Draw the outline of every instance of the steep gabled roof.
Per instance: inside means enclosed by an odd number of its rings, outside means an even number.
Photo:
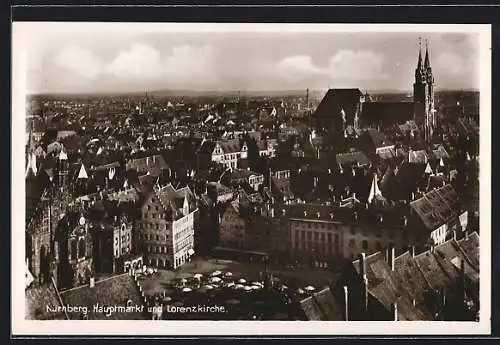
[[[170,168],[168,164],[164,160],[163,156],[158,154],[159,155],[154,155],[146,157],[131,159],[126,163],[126,170],[135,170],[140,173],[145,173],[149,172],[153,175],[159,176],[162,171]]]
[[[309,321],[339,321],[343,320],[343,315],[341,307],[329,288],[326,288],[303,299],[299,302],[299,306]]]
[[[465,254],[470,263],[479,271],[479,236],[477,232],[472,233],[468,235],[469,236],[458,241],[458,243],[461,249]]]
[[[417,303],[421,303],[425,302],[426,294],[430,289],[428,283],[423,274],[419,269],[417,263],[412,256],[410,252],[405,252],[405,253],[396,258],[395,259],[395,270],[400,279],[400,282],[404,289],[408,292],[411,297],[415,299]]]
[[[363,94],[358,88],[346,88],[344,89],[329,89],[315,111],[311,116],[317,118],[324,117],[329,118],[339,116],[343,109],[346,115],[352,117],[354,116],[354,112]]]
[[[361,139],[366,141],[370,146],[370,147],[374,149],[393,145],[393,143],[387,138],[385,134],[382,133],[375,129],[368,129],[361,134]]]

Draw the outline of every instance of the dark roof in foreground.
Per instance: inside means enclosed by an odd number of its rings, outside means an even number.
[[[55,285],[51,284],[35,285],[30,286],[29,288],[25,290],[25,319],[32,320],[63,320],[67,319],[65,313],[57,309],[61,305]]]
[[[343,321],[343,314],[341,305],[339,304],[329,288],[326,288],[322,290],[314,293],[299,302],[300,307],[308,321]]]
[[[64,303],[73,306],[87,306],[89,309],[88,319],[103,320],[107,319],[124,320],[136,320],[147,319],[143,312],[138,312],[134,310],[129,310],[129,312],[117,311],[108,316],[102,312],[94,312],[92,307],[96,305],[107,306],[120,306],[127,307],[127,301],[130,300],[132,306],[142,306],[144,302],[133,277],[127,274],[124,274],[97,281],[92,289],[89,284],[61,292],[61,297]],[[80,312],[73,313],[68,312],[69,319],[81,319]]]

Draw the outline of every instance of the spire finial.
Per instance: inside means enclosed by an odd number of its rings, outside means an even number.
[[[419,35],[418,40],[419,49],[418,60],[417,71],[420,71],[422,67],[422,47],[421,49],[422,41],[422,37],[420,36]]]
[[[428,45],[428,41],[426,38],[425,43],[425,49],[426,47],[425,56],[424,66],[426,69],[430,69],[430,63],[429,54]]]

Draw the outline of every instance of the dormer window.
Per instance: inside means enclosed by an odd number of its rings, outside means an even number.
[[[383,216],[380,214],[378,214],[377,217],[379,223],[382,223],[383,221]]]
[[[320,212],[317,212],[317,218],[319,219],[321,215],[320,216]]]

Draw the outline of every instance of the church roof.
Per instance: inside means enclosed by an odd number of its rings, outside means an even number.
[[[344,89],[329,89],[318,106],[316,110],[312,115],[312,117],[332,117],[338,115],[343,109],[348,117],[353,117],[355,110],[360,101],[360,99],[363,94],[358,88],[348,88]]]
[[[384,128],[391,127],[391,126],[403,124],[413,119],[414,103],[412,102],[368,102],[363,104],[363,107],[360,119],[363,125],[368,126],[380,126]]]

